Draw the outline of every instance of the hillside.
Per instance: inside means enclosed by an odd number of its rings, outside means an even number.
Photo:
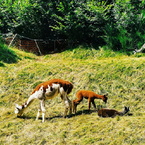
[[[16,59],[13,63],[8,63],[9,61],[1,61],[0,64],[0,117],[0,144],[3,145],[35,145],[33,144],[42,145],[108,145],[126,145],[145,144],[145,122],[144,124],[145,116],[145,54],[128,55],[111,51],[109,50],[106,51],[102,49],[98,50],[80,47],[75,49],[65,51],[61,53],[47,55],[45,56],[38,56],[11,48],[12,53],[13,52]],[[76,116],[73,115],[69,118],[61,118],[64,111],[63,103],[61,101],[60,97],[57,97],[52,100],[46,101],[46,116],[47,120],[43,123],[41,123],[41,119],[35,122],[36,115],[39,104],[38,99],[27,109],[23,118],[17,118],[14,112],[15,103],[21,104],[25,102],[35,86],[40,83],[54,78],[59,78],[70,81],[74,84],[74,88],[70,96],[71,100],[75,99],[75,93],[81,89],[91,90],[99,94],[103,94],[108,93],[109,97],[107,104],[104,104],[102,100],[95,100],[97,106],[116,109],[122,111],[124,106],[130,107],[130,112],[124,116],[118,116],[114,118],[102,118],[98,117],[96,112],[94,111],[90,113],[87,111],[88,105],[87,100],[83,100],[78,107],[78,111]],[[93,105],[91,109],[93,110]]]

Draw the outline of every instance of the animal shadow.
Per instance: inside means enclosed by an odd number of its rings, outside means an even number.
[[[73,116],[76,116],[84,114],[90,114],[94,112],[98,112],[95,110],[80,110],[82,111],[77,111],[75,115],[74,113]]]
[[[66,115],[68,116],[64,117],[61,115],[54,116],[50,117],[46,117],[46,120],[51,120],[57,118],[70,118],[75,115],[72,114],[70,115]],[[17,118],[24,119],[34,119],[35,121],[36,117],[35,116],[33,117],[27,116],[23,115],[25,116],[17,116]],[[38,120],[42,120],[42,116],[41,118],[40,116]]]

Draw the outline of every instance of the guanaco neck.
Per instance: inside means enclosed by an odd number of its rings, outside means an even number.
[[[24,109],[28,107],[34,100],[35,99],[37,98],[33,95],[35,94],[32,94],[28,99],[22,106],[22,109]]]
[[[104,99],[104,95],[102,95],[96,94],[95,97],[97,99],[102,99],[103,100]]]

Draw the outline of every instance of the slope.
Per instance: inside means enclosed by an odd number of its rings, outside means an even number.
[[[128,56],[124,54],[102,49],[97,50],[80,47],[75,49],[65,51],[65,52],[43,56],[38,56],[11,48],[20,59],[15,63],[10,64],[6,63],[0,69],[0,117],[1,115],[0,124],[0,144],[5,145],[9,144],[13,145],[18,144],[33,144],[41,145],[45,144],[58,145],[100,145],[106,144],[110,145],[123,144],[144,144],[145,140],[144,132],[145,130],[145,123],[144,125],[145,113],[145,58],[144,54],[140,54]],[[39,104],[37,100],[27,109],[23,118],[17,118],[14,113],[14,107],[15,103],[21,104],[21,103],[25,102],[35,86],[40,83],[55,78],[59,78],[67,80],[74,84],[74,88],[70,96],[71,100],[75,99],[75,92],[81,89],[91,90],[99,94],[103,94],[108,93],[109,95],[108,103],[104,104],[101,100],[95,100],[96,104],[99,108],[102,107],[113,108],[118,110],[122,110],[124,106],[130,106],[130,114],[122,117],[108,118],[100,118],[97,116],[97,112],[87,112],[87,100],[83,100],[79,106],[77,115],[69,118],[62,118],[64,108],[60,98],[60,96],[46,102],[46,106],[47,110],[46,115],[47,119],[45,123],[41,123],[41,120],[35,121],[37,111]]]

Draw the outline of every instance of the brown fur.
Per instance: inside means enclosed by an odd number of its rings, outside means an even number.
[[[114,109],[111,109],[103,108],[98,111],[98,116],[103,117],[112,117],[112,118],[118,115],[118,116],[122,116],[128,112],[129,111],[129,107],[125,107],[124,110],[125,111],[120,112]]]
[[[64,80],[58,79],[54,79],[47,81],[40,84],[36,86],[37,87],[33,90],[32,94],[36,92],[35,91],[39,90],[39,89],[42,85],[45,92],[48,87],[49,86],[47,85],[52,86],[52,84],[60,84],[60,87],[63,87],[64,91],[68,93],[66,94],[70,94],[71,90],[72,92],[73,86],[70,82]]]
[[[107,95],[99,95],[91,91],[87,90],[81,90],[77,92],[76,95],[77,99],[73,100],[73,107],[72,105],[73,109],[73,112],[76,113],[77,109],[77,105],[84,99],[82,98],[88,99],[88,104],[89,102],[88,107],[89,111],[91,107],[91,102],[96,110],[96,106],[94,100],[97,99],[102,99],[106,104],[107,102],[107,98],[108,100]]]

